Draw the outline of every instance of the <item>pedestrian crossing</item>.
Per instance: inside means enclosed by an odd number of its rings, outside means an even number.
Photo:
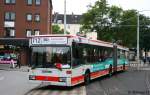
[[[58,89],[49,89],[51,88],[47,89],[37,89],[33,90],[26,94],[27,95],[86,95],[86,90],[85,86],[78,86],[80,87],[76,87],[71,89],[62,89],[64,90],[60,89],[62,90]]]
[[[150,68],[141,68],[138,70],[150,71]]]
[[[149,64],[145,64],[141,63],[143,64],[132,63],[128,65],[131,67],[145,67],[149,66]]]

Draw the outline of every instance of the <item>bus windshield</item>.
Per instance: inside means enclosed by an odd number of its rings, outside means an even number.
[[[46,46],[48,47],[32,47],[32,55],[31,60],[33,69],[34,68],[55,68],[55,65],[58,63],[65,67],[66,68],[70,68],[71,64],[70,66],[71,62],[71,54],[70,47],[50,47]]]

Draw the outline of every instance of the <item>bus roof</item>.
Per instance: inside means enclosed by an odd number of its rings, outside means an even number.
[[[31,38],[36,37],[75,37],[75,35],[71,35],[67,34],[69,35],[61,34],[50,34],[48,35],[36,35],[30,36]]]
[[[102,40],[93,40],[93,39],[88,39],[89,38],[81,37],[81,36],[76,36],[77,35],[51,34],[51,35],[35,35],[35,36],[31,36],[31,38],[36,38],[36,37],[67,37],[67,38],[72,38],[72,39],[80,39],[82,41],[78,43],[87,43],[87,44],[91,44],[91,45],[105,46],[105,47],[111,47],[112,48],[113,47],[113,43],[110,42],[102,41]],[[117,45],[118,49],[122,49],[122,50],[125,50],[128,51],[129,49],[120,45]],[[83,42],[82,40],[84,40]],[[85,41],[85,40],[87,40]],[[88,42],[87,42],[88,41]]]

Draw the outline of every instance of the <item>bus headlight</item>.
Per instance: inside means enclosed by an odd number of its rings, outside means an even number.
[[[29,75],[29,80],[35,80],[35,76],[33,75]]]
[[[60,77],[59,80],[61,82],[66,82],[66,79],[68,78],[64,77]]]

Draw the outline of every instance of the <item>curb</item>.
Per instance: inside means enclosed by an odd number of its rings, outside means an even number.
[[[29,72],[29,68],[28,70],[26,70],[14,69],[0,69],[0,70],[5,71],[18,71],[25,72]]]
[[[30,68],[31,67],[25,66],[21,66],[21,68],[10,68],[10,65],[8,64],[0,64],[0,70],[9,71],[16,71],[29,72]]]

